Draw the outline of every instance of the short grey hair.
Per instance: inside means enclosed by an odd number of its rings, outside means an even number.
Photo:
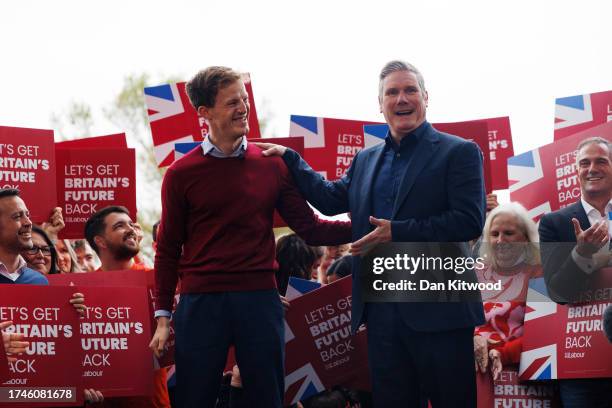
[[[484,227],[482,237],[482,244],[480,248],[479,255],[486,259],[487,263],[491,264],[494,268],[498,267],[495,257],[495,253],[492,249],[489,235],[491,230],[494,219],[501,214],[506,214],[514,216],[518,222],[520,231],[527,237],[528,243],[525,249],[525,263],[532,265],[539,265],[541,262],[538,244],[539,240],[539,236],[537,227],[535,223],[529,215],[528,211],[520,204],[515,202],[512,202],[499,205],[488,214]]]
[[[597,137],[590,137],[583,140],[579,143],[576,149],[576,152],[578,152],[583,148],[588,145],[593,144],[600,144],[604,145],[608,148],[609,152],[609,157],[612,161],[612,146],[611,144],[608,140],[601,137],[595,136]],[[578,159],[578,154],[576,157],[577,161]]]
[[[423,76],[417,68],[413,65],[407,62],[399,60],[394,60],[387,63],[382,69],[379,76],[379,98],[382,97],[383,83],[384,79],[389,75],[394,72],[402,71],[406,71],[414,73],[422,93],[426,92],[426,90]]]

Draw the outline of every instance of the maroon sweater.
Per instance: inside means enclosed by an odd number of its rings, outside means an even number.
[[[276,287],[274,273],[278,266],[275,260],[275,244],[273,230],[273,216],[275,208],[291,228],[311,245],[337,245],[351,241],[350,222],[320,220],[313,212],[294,185],[288,170],[280,157],[261,157],[261,149],[249,143],[243,158],[216,158],[202,153],[202,149],[195,149],[171,165],[164,178],[162,189],[162,214],[159,228],[155,263],[158,309],[171,310],[177,279],[181,279],[180,292],[185,293],[262,290]]]

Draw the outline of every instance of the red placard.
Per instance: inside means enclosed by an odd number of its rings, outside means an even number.
[[[0,341],[0,382],[3,382],[9,379],[9,370],[8,361],[5,348],[4,347],[4,341]]]
[[[379,138],[364,136],[364,125],[380,124],[375,122],[291,115],[289,137],[304,137],[304,158],[312,168],[320,173],[329,180],[335,180],[341,178],[349,168],[353,158],[358,151],[382,142]]]
[[[286,346],[285,383],[286,389],[285,404],[290,405],[309,396],[313,392],[319,392],[337,385],[355,389],[366,390],[370,388],[369,383],[367,356],[367,341],[365,329],[354,335],[350,335],[351,325],[351,277],[346,277],[295,299],[291,303],[291,307],[286,314],[285,338]]]
[[[156,309],[154,291],[155,293],[155,285],[154,270],[150,269],[146,270],[99,271],[83,274],[60,274],[48,275],[50,285],[58,285],[88,287],[137,287],[146,288],[149,302],[149,316],[151,323],[151,331],[150,336],[153,336],[156,326],[156,322],[153,316]],[[157,361],[162,368],[174,364],[174,348],[175,344],[174,329],[174,322],[171,320],[170,336],[167,342],[167,349],[163,356]],[[176,294],[172,313],[175,310],[179,300],[179,295]]]
[[[178,143],[201,142],[208,132],[208,127],[204,120],[198,117],[197,113],[191,104],[185,92],[185,82],[175,83],[144,88],[145,101],[152,134],[156,160],[160,167],[169,166],[174,160],[174,144]],[[251,82],[249,74],[245,72],[242,76],[249,98],[250,109],[248,138],[257,138],[261,137]]]
[[[490,372],[484,373],[478,372],[477,376],[478,408],[527,407],[556,408],[561,407],[557,389],[552,382],[523,382],[519,381],[518,370],[516,366],[505,367],[494,382]]]
[[[0,321],[10,320],[14,323],[7,331],[24,334],[30,345],[25,354],[16,356],[17,361],[9,363],[10,371],[10,379],[2,384],[1,388],[12,388],[54,387],[59,389],[77,388],[71,392],[75,395],[77,405],[83,403],[82,373],[81,367],[80,338],[78,333],[79,317],[73,306],[68,302],[75,290],[68,287],[53,287],[33,285],[1,285],[0,308]],[[37,403],[29,402],[24,404],[7,403],[0,406],[23,406],[27,407],[44,406],[67,406],[71,403]]]
[[[48,219],[57,202],[55,179],[55,153],[53,145],[53,130],[48,130],[8,127],[0,126],[0,188],[15,188],[21,191],[21,197],[25,202],[33,222],[42,223]]]
[[[612,122],[601,125],[562,139],[539,148],[508,159],[508,171],[510,186],[510,201],[522,203],[535,221],[545,213],[557,210],[575,202],[580,199],[580,188],[577,177],[576,148],[580,141],[588,137],[597,136],[612,141]]]
[[[611,91],[557,98],[555,104],[555,123],[554,140],[558,140],[574,134],[608,122],[612,121],[612,91]]]
[[[526,380],[545,379],[602,378],[612,377],[612,346],[603,332],[602,316],[605,309],[612,301],[612,267],[597,271],[600,281],[594,284],[592,289],[581,294],[581,298],[589,301],[584,303],[560,305],[553,302],[546,294],[543,278],[531,280],[527,301],[522,351],[520,365],[520,378]]]
[[[487,193],[491,193],[493,189],[492,186],[492,181],[489,136],[487,123],[484,121],[469,121],[467,122],[445,123],[439,123],[433,124],[434,128],[441,132],[449,133],[474,142],[479,146],[483,154],[483,169],[485,185],[485,189]]]
[[[71,149],[75,148],[92,149],[110,149],[112,148],[127,149],[128,147],[125,133],[119,133],[110,135],[89,137],[55,143],[56,149]]]
[[[507,169],[507,158],[514,156],[512,137],[509,117],[497,117],[477,120],[473,122],[482,122],[487,123],[489,140],[489,146],[491,165],[491,172],[492,190],[498,190],[508,189],[509,185]]]
[[[151,338],[150,317],[150,308],[145,288],[129,287],[84,287],[78,287],[87,299],[87,309],[81,324],[82,347],[84,352],[83,361],[83,375],[85,387],[100,390],[105,397],[147,396],[152,394],[153,378],[153,356],[148,346]]]
[[[134,149],[59,149],[56,152],[57,166],[58,203],[63,210],[63,215],[66,226],[60,233],[61,238],[77,239],[84,237],[84,225],[88,218],[100,209],[112,205],[121,205],[127,207],[133,219],[136,219],[136,186],[135,153]]]

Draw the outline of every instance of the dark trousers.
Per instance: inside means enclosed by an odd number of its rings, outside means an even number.
[[[585,407],[594,408],[604,408],[612,406],[612,378],[594,378],[590,379],[571,379],[559,380],[559,387],[562,404],[564,408],[581,408]],[[610,356],[602,356],[605,358],[610,358]]]
[[[218,395],[229,346],[234,343],[236,351],[236,358],[240,371],[245,397],[252,407],[281,408],[284,392],[284,334],[283,311],[277,289],[263,291],[192,294],[182,295],[175,316],[176,343],[175,352],[176,374],[176,392],[177,408],[214,407]]]
[[[398,407],[426,407],[428,398],[433,408],[459,407],[464,408],[476,407],[476,389],[473,344],[473,327],[443,332],[418,332],[413,330],[404,323],[397,310],[398,304],[390,303],[368,304],[367,314],[368,348],[373,394],[374,408]]]

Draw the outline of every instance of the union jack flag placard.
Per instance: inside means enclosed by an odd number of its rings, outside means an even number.
[[[558,140],[593,127],[612,121],[612,91],[611,91],[557,98],[555,102],[555,111],[554,140]]]

